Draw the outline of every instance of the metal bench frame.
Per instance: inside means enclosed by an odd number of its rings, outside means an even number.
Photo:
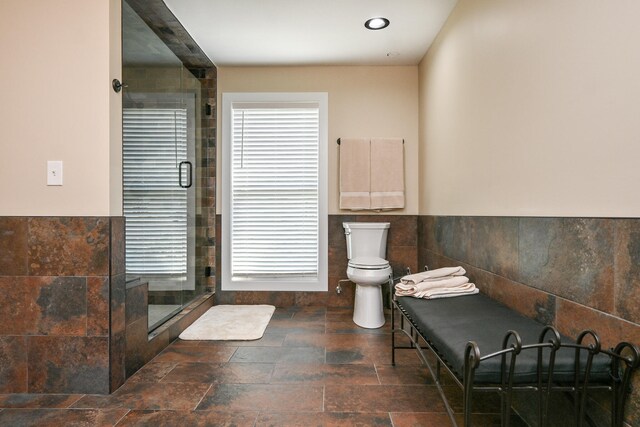
[[[512,330],[508,331],[502,340],[502,350],[482,356],[478,345],[472,341],[468,342],[465,349],[465,360],[464,371],[460,376],[452,368],[399,303],[393,292],[393,285],[391,284],[392,365],[395,365],[395,351],[399,349],[411,349],[416,350],[421,360],[427,367],[433,377],[453,426],[458,426],[453,411],[443,391],[441,380],[441,370],[443,366],[463,392],[463,416],[465,427],[471,427],[473,392],[496,392],[500,394],[501,408],[501,426],[510,427],[511,407],[514,391],[529,390],[537,395],[538,402],[538,426],[545,427],[549,421],[548,410],[552,392],[564,392],[569,394],[573,401],[575,426],[582,427],[588,416],[586,412],[588,391],[593,390],[607,390],[611,395],[611,426],[622,427],[624,420],[624,407],[630,391],[630,382],[632,373],[640,364],[640,351],[636,345],[626,342],[621,342],[613,349],[602,349],[598,335],[589,329],[579,335],[575,343],[562,343],[559,332],[552,326],[546,326],[541,334],[537,343],[523,345],[519,334]],[[560,384],[553,381],[555,354],[562,347],[575,348],[576,358],[573,383]],[[526,351],[537,351],[537,381],[530,384],[514,384],[514,369],[518,355]],[[501,381],[497,384],[475,384],[475,371],[482,362],[492,358],[501,358]],[[600,353],[608,355],[612,359],[611,380],[608,384],[591,384],[590,377],[593,357]],[[436,357],[436,365],[435,370],[424,353],[420,338]],[[411,345],[396,345],[396,333],[402,333],[410,339]],[[549,349],[547,358],[543,361],[543,349]],[[400,312],[399,325],[396,325],[396,311]],[[582,357],[586,357],[583,370],[580,366]],[[543,371],[544,361],[550,369]]]

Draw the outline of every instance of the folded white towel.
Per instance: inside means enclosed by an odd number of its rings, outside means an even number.
[[[465,276],[450,276],[436,280],[427,280],[416,283],[399,283],[395,285],[396,295],[403,296],[413,296],[417,294],[422,294],[429,291],[447,289],[453,289],[462,287],[468,283],[469,279]]]
[[[426,271],[405,276],[401,278],[401,282],[405,284],[416,284],[420,282],[434,279],[438,280],[450,276],[462,276],[467,273],[464,268],[460,266],[456,267],[447,267],[431,270]]]
[[[474,288],[470,290],[457,290],[448,292],[443,290],[435,291],[422,297],[422,298],[427,299],[432,299],[445,298],[463,296],[467,295],[471,295],[479,293],[479,289],[474,286]]]

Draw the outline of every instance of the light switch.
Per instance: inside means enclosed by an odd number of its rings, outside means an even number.
[[[63,186],[63,161],[47,161],[47,186]]]

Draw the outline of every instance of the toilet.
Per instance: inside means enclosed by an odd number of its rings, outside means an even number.
[[[348,279],[356,284],[353,320],[358,326],[365,328],[378,328],[384,325],[385,321],[383,310],[382,290],[381,284],[388,282],[392,273],[389,263],[385,258],[386,250],[387,236],[390,223],[344,222],[343,226],[346,238],[348,263],[347,272]]]

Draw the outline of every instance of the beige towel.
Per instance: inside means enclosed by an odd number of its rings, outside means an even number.
[[[408,283],[399,283],[395,285],[396,295],[403,296],[411,296],[422,297],[426,292],[445,289],[449,290],[468,285],[469,280],[466,276],[453,276],[451,277],[440,278],[439,280],[427,281],[422,281],[416,284]]]
[[[370,143],[368,139],[364,138],[342,138],[340,146],[340,208],[353,210],[370,209]]]
[[[431,270],[429,270],[405,276],[400,279],[403,284],[415,284],[419,283],[423,281],[431,281],[440,279],[449,276],[462,276],[466,274],[466,270],[460,266],[455,267],[447,267]]]
[[[476,285],[469,283],[468,289],[458,288],[446,290],[447,289],[439,290],[433,290],[428,292],[424,294],[421,298],[429,299],[433,299],[454,297],[477,294],[480,291],[474,286]]]
[[[371,144],[371,209],[387,209],[404,208],[405,204],[403,141],[399,138],[372,138]]]

